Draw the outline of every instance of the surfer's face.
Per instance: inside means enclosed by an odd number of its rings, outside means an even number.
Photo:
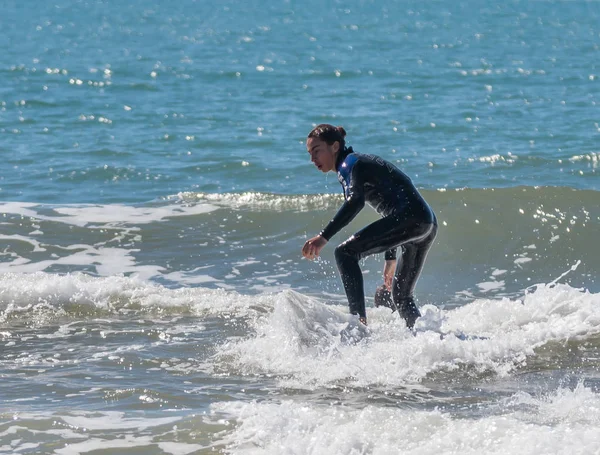
[[[318,169],[324,173],[335,170],[335,163],[339,147],[339,143],[335,142],[331,145],[329,145],[324,141],[318,138],[308,138],[307,143],[307,149],[313,163]]]

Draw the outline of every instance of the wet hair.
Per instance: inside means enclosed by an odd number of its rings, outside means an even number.
[[[339,147],[340,151],[345,150],[345,140],[346,132],[344,128],[340,126],[334,126],[330,124],[320,124],[313,129],[307,136],[309,138],[317,138],[324,141],[329,145],[331,145],[337,141],[339,143]]]

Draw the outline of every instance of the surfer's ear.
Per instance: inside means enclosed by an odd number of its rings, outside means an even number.
[[[337,141],[332,144],[333,149],[333,153],[336,154],[339,152],[340,148],[340,143]]]

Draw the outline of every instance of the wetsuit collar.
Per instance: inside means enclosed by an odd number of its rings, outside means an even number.
[[[340,151],[337,157],[335,166],[336,170],[337,171],[345,159],[349,154],[354,153],[352,147],[346,147],[341,151]]]

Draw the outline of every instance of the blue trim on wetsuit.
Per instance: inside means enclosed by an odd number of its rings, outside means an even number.
[[[358,159],[355,153],[350,153],[346,158],[341,164],[338,169],[338,179],[343,187],[344,196],[346,200],[349,198],[348,190],[350,186],[350,179],[352,170]]]

